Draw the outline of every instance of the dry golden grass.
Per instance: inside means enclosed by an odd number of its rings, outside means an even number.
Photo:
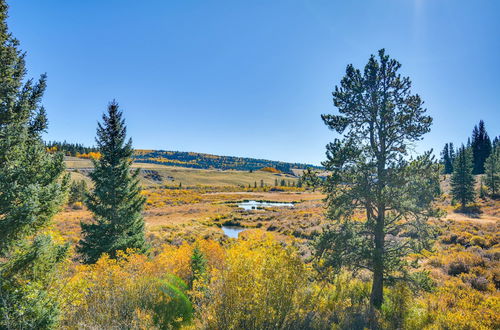
[[[270,191],[237,187],[238,180],[256,181],[252,175],[270,175],[274,186],[274,175],[268,173],[228,171],[197,170],[149,164],[139,164],[143,168],[158,170],[161,174],[170,173],[176,178],[185,177],[187,182],[194,183],[189,189],[170,189],[143,181],[147,203],[144,213],[147,236],[156,254],[163,244],[168,247],[183,246],[183,242],[193,242],[200,239],[209,239],[226,244],[230,239],[224,235],[221,225],[239,225],[249,229],[241,233],[242,237],[259,230],[273,232],[279,240],[290,241],[299,247],[299,253],[305,257],[310,255],[308,241],[316,236],[328,221],[325,217],[324,195],[319,192],[303,191]],[[419,256],[421,269],[428,271],[431,279],[437,286],[437,293],[424,294],[421,299],[427,304],[432,300],[437,304],[442,301],[455,302],[456,290],[460,290],[482,301],[493,301],[487,312],[500,310],[496,304],[500,298],[500,202],[492,200],[478,200],[477,204],[482,213],[471,215],[455,212],[457,208],[450,203],[448,177],[443,182],[444,197],[437,202],[439,207],[448,212],[443,218],[433,220],[439,231],[433,249]],[[55,228],[74,246],[80,236],[80,221],[91,221],[92,214],[84,209],[66,208],[55,217]],[[295,202],[295,208],[269,208],[246,211],[237,207],[236,202],[245,200],[260,200],[282,202]],[[459,307],[459,311],[465,310],[476,311],[476,305],[471,303],[471,307]],[[365,215],[361,212],[354,215],[357,220],[363,220]],[[209,182],[206,187],[195,187],[201,182]],[[74,163],[85,168],[85,161]],[[71,173],[76,179],[83,174]],[[442,310],[450,309],[447,304]],[[469,300],[460,298],[464,302]]]
[[[277,179],[279,183],[283,179],[288,182],[297,184],[297,177],[291,175],[271,173],[264,171],[256,171],[250,172],[246,171],[206,169],[196,169],[145,163],[133,163],[132,168],[140,168],[144,170],[155,171],[161,176],[162,182],[155,181],[147,178],[144,172],[141,175],[141,181],[144,186],[151,186],[164,185],[177,187],[180,184],[185,187],[190,186],[210,186],[214,187],[235,186],[254,187],[255,182],[259,188],[262,181],[267,187],[273,187]],[[65,160],[66,165],[72,176],[78,179],[83,176],[80,172],[93,167],[91,160],[72,157],[66,157]]]
[[[302,192],[258,192],[244,191],[234,192],[230,191],[208,192],[203,188],[185,190],[160,188],[156,187],[145,189],[142,193],[148,198],[144,214],[148,236],[155,245],[161,243],[186,240],[192,241],[198,237],[212,238],[218,240],[225,240],[221,226],[225,223],[239,224],[245,227],[266,229],[284,235],[290,235],[302,238],[310,237],[312,233],[318,232],[320,225],[324,222],[322,200],[324,196],[320,193]],[[73,243],[79,239],[80,231],[79,223],[91,221],[92,217],[91,213],[86,210],[73,209],[68,207],[56,215],[54,222],[61,234]],[[244,200],[262,200],[280,202],[295,202],[295,208],[269,208],[258,210],[248,211],[238,208],[235,202]]]

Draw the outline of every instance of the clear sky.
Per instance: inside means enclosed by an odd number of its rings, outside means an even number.
[[[419,151],[431,148],[440,150],[445,142],[464,143],[477,122],[482,118],[491,137],[500,134],[500,1],[417,0],[285,1],[131,0],[11,0],[9,25],[27,55],[29,75],[35,77],[44,72],[48,74],[48,88],[44,100],[49,117],[49,131],[45,139],[93,144],[96,124],[109,101],[115,98],[124,110],[129,132],[136,148],[192,151],[319,164],[324,159],[325,145],[335,137],[321,121],[320,114],[334,111],[330,93],[342,77],[347,63],[362,68],[371,54],[382,48],[402,63],[402,73],[411,77],[414,91],[421,95],[434,121],[433,129],[418,146]]]

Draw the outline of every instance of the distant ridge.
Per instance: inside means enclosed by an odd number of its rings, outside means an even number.
[[[309,168],[322,169],[322,167],[309,164],[299,163],[293,163],[244,157],[228,156],[222,156],[203,153],[159,150],[150,150],[136,149],[134,156],[134,161],[139,162],[150,163],[193,168],[206,169],[211,168],[225,170],[242,170],[244,171],[257,170],[268,167],[274,168],[284,173],[292,174],[292,169],[304,169]]]
[[[259,170],[263,168],[273,168],[288,174],[293,174],[293,169],[304,169],[308,168],[319,169],[323,169],[323,167],[309,164],[278,161],[245,157],[227,156],[214,155],[205,153],[175,151],[144,149],[135,149],[133,157],[135,162],[144,163],[150,163],[174,166],[203,169],[210,169],[233,170],[250,171]],[[85,158],[91,158],[91,154],[99,152],[96,147],[87,147],[82,144],[63,142],[50,141],[46,143],[46,147],[53,152],[61,151],[67,156],[71,156]]]

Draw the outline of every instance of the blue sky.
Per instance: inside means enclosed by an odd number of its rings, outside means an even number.
[[[433,129],[416,148],[421,151],[431,148],[440,150],[445,142],[465,142],[478,120],[484,119],[490,136],[500,135],[500,1],[416,0],[288,1],[233,1],[94,0],[78,1],[48,0],[11,0],[9,25],[27,55],[29,77],[46,72],[49,78],[44,102],[49,116],[49,131],[45,139],[93,144],[96,124],[109,101],[115,98],[124,110],[129,132],[136,148],[192,151],[319,164],[324,159],[325,145],[335,137],[321,121],[320,114],[335,111],[330,94],[342,77],[347,63],[362,68],[370,55],[382,47],[402,64],[401,73],[412,77],[413,91],[421,95],[434,121]]]

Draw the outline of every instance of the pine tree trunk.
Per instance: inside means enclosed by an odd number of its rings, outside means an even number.
[[[375,246],[373,258],[373,277],[370,301],[369,324],[369,329],[379,329],[378,313],[383,303],[383,281],[384,269],[383,265],[384,243],[384,229],[383,231],[384,218],[383,214],[377,218],[377,222],[375,230]]]
[[[373,252],[373,278],[370,302],[372,308],[380,309],[383,299],[383,286],[384,264],[383,262],[384,258],[384,247],[385,235],[384,231],[385,221],[385,210],[386,206],[383,200],[383,194],[382,192],[386,184],[386,173],[385,164],[386,160],[385,157],[381,157],[378,162],[377,175],[379,179],[378,196],[376,224],[374,230],[374,238],[375,248]],[[385,148],[382,143],[382,154],[385,154]]]
[[[383,272],[384,268],[383,265],[384,241],[383,220],[383,216],[379,216],[377,219],[377,224],[375,230],[375,247],[373,259],[373,276],[372,289],[370,301],[371,305],[376,308],[380,309],[383,299]]]

